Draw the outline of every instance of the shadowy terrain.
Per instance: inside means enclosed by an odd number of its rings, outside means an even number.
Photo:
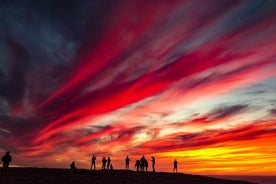
[[[276,184],[276,176],[260,176],[256,175],[258,176],[252,175],[254,176],[250,175],[210,175],[210,177],[220,178],[227,179],[236,180],[240,180],[252,182],[262,184]]]
[[[244,181],[220,179],[209,177],[195,175],[191,175],[179,173],[152,172],[138,173],[134,171],[119,170],[109,171],[92,171],[81,169],[74,170],[64,169],[37,168],[36,168],[10,168],[9,170],[8,179],[1,178],[1,184],[48,184],[52,183],[59,184],[91,184],[89,183],[98,184],[119,184],[123,183],[136,184],[252,184],[252,183]]]

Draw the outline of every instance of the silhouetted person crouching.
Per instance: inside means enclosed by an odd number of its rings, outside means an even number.
[[[73,161],[70,165],[70,169],[74,170],[75,168],[76,170],[75,162]]]
[[[8,167],[10,162],[12,161],[12,158],[9,151],[8,150],[4,156],[3,156],[1,160],[3,163],[3,167],[1,173],[1,177],[5,176],[6,179],[7,177]]]

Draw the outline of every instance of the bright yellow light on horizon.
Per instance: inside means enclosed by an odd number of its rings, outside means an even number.
[[[217,158],[226,158],[228,157],[227,154],[240,152],[243,151],[247,151],[254,150],[254,148],[240,148],[222,147],[219,147],[215,148],[206,148],[194,150],[176,151],[172,152],[168,152],[160,153],[159,156],[170,157],[191,157],[204,159]],[[243,154],[238,154],[240,155],[247,156],[251,155],[252,156],[257,156],[260,154],[252,153],[245,153]]]
[[[233,147],[230,146],[226,147],[222,147],[204,148],[192,150],[184,150],[158,153],[155,155],[166,160],[172,160],[177,159],[179,163],[179,170],[182,172],[208,174],[261,174],[259,175],[266,174],[276,175],[276,159],[273,155],[275,154],[271,150],[259,147],[250,146],[244,147]],[[276,150],[276,146],[272,149],[272,150]]]

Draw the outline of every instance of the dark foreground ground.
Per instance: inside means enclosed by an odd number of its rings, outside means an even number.
[[[1,178],[0,184],[250,184],[249,182],[233,180],[218,179],[216,178],[178,173],[166,173],[162,172],[152,173],[153,172],[145,173],[139,173],[132,171],[117,170],[113,171],[95,171],[91,172],[87,170],[48,169],[49,168],[10,168],[9,173],[7,179]]]
[[[261,184],[276,184],[276,176],[252,176],[236,175],[213,175],[210,177],[222,178],[224,179],[239,180],[247,181]]]

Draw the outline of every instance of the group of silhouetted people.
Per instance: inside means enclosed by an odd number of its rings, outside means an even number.
[[[148,162],[144,155],[143,155],[140,160],[136,160],[135,167],[137,172],[148,172]],[[155,157],[153,156],[151,156],[152,168],[152,172],[155,172]],[[176,172],[177,174],[178,163],[176,159],[175,159],[173,163],[174,167],[173,168],[173,172]],[[129,167],[129,164],[130,160],[127,155],[125,160],[126,164],[126,168],[128,171]]]
[[[135,167],[137,172],[148,172],[148,168],[149,164],[147,159],[146,159],[144,155],[138,160],[136,160],[134,167]],[[111,158],[109,157],[103,157],[102,160],[102,165],[101,169],[104,170],[113,170],[113,166],[111,163]],[[90,170],[96,170],[96,156],[94,155],[92,155],[91,159],[91,163]],[[129,170],[130,160],[129,156],[126,156],[125,161],[125,169],[128,170]],[[155,172],[155,157],[153,156],[151,156],[152,168],[152,172]],[[178,163],[176,159],[175,159],[173,163],[174,167],[173,168],[173,172],[177,172],[177,167]],[[75,162],[73,161],[70,165],[70,169],[76,169]]]
[[[7,178],[7,174],[9,165],[12,160],[12,158],[9,151],[8,150],[4,156],[3,156],[1,160],[3,163],[3,165],[1,173],[1,177],[3,177]],[[135,165],[134,165],[138,173],[139,172],[148,172],[148,162],[144,155],[139,159],[141,160],[136,160]],[[104,156],[102,159],[102,170],[113,170],[113,166],[111,163],[111,158],[109,157],[106,159]],[[94,154],[91,159],[91,165],[90,170],[94,169],[95,171],[96,169],[96,157]],[[125,159],[125,169],[128,170],[129,170],[130,159],[127,155]],[[155,172],[155,157],[153,156],[151,156],[152,168],[152,172]],[[173,168],[173,172],[177,172],[177,167],[178,163],[176,159],[175,159],[173,163],[174,167]],[[74,160],[70,165],[70,169],[74,170],[76,167]]]
[[[113,170],[113,165],[111,163],[111,158],[109,157],[106,159],[104,156],[102,159],[102,170]],[[91,163],[90,170],[96,170],[96,157],[94,154],[91,159]]]
[[[135,167],[138,173],[139,171],[142,172],[148,172],[148,162],[144,155],[143,155],[140,160],[136,160]],[[152,168],[153,170],[151,171],[155,172],[155,159],[152,155],[151,159],[152,157],[151,162],[152,160]]]
[[[148,162],[144,155],[138,160],[137,159],[134,166],[135,166],[137,172],[148,172]],[[113,170],[113,166],[111,163],[111,159],[109,156],[106,160],[106,157],[103,157],[102,160],[102,170]],[[91,162],[90,170],[96,170],[96,156],[94,155],[92,155]],[[130,158],[127,156],[126,155],[125,162],[125,169],[128,170],[129,170]],[[155,157],[153,156],[151,156],[152,168],[152,172],[155,172]],[[177,167],[178,163],[176,159],[175,159],[173,163],[173,172],[177,172]],[[73,161],[70,165],[70,169],[76,169],[75,162]]]
[[[109,157],[106,159],[104,156],[102,159],[102,170],[113,170],[113,165],[111,163],[111,158]]]
[[[135,167],[137,172],[148,172],[148,168],[149,164],[147,159],[146,159],[144,155],[138,160],[136,160],[134,167]],[[109,156],[106,160],[106,157],[103,157],[102,160],[102,170],[113,170],[113,166],[111,163],[111,159]],[[94,155],[92,155],[91,162],[90,170],[96,170],[96,156]],[[126,156],[125,161],[125,169],[128,170],[129,170],[130,160],[129,156]],[[152,172],[155,172],[155,157],[153,156],[151,156],[152,168]],[[173,163],[174,167],[173,168],[173,172],[177,172],[177,167],[178,163],[176,159],[175,159]],[[76,168],[74,162],[73,162],[70,166],[71,169],[75,169]],[[73,163],[73,167],[71,167],[71,166]]]
[[[147,172],[148,170],[148,162],[144,155],[143,155],[140,160],[136,160],[135,167],[137,172]],[[153,156],[151,156],[152,168],[152,172],[155,172],[155,157]],[[178,163],[176,159],[175,159],[173,163],[174,167],[173,168],[173,172],[174,172],[178,173],[177,172]],[[126,168],[128,171],[129,167],[129,164],[130,160],[127,155],[125,160],[126,162]]]

